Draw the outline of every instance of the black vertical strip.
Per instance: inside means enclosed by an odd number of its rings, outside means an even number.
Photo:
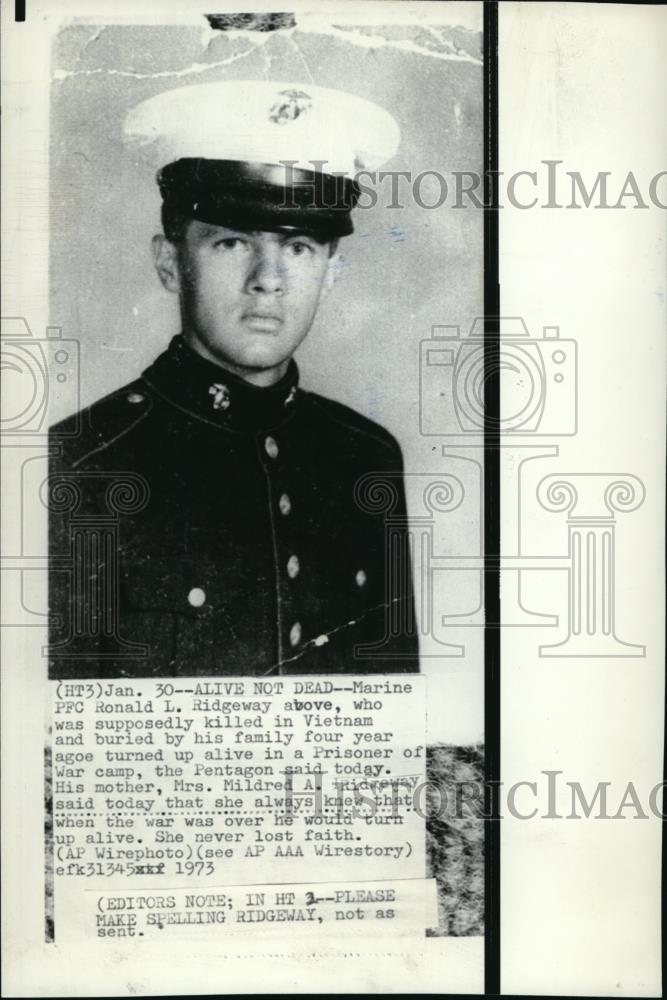
[[[499,225],[495,179],[498,168],[498,2],[484,0],[484,131],[485,150],[484,277],[485,340],[484,361],[484,542],[485,562],[484,583],[485,605],[485,768],[486,790],[485,883],[485,995],[500,994],[500,824],[498,820],[498,795],[500,775],[500,611],[499,572],[500,536],[500,456],[499,327],[500,305],[499,270]]]
[[[666,992],[665,988],[667,984],[667,825],[664,820],[667,815],[667,738],[663,738],[663,778],[662,801],[658,806],[659,800],[656,796],[656,802],[663,818],[662,829],[661,898],[662,902],[661,913],[661,938],[662,942],[661,957],[661,991],[663,998]],[[663,729],[667,734],[667,700],[663,710],[664,725]],[[665,667],[665,688],[667,691],[667,661]],[[667,550],[665,556],[665,573],[667,577]]]
[[[15,0],[15,22],[24,22],[26,17],[25,6],[25,0]]]
[[[44,939],[46,943],[53,943],[55,939],[54,910],[54,893],[55,889],[54,874],[54,842],[53,819],[53,758],[51,742],[53,738],[50,725],[44,752],[44,834],[45,856],[45,910]]]

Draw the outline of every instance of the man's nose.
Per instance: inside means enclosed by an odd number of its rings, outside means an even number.
[[[277,246],[260,246],[255,248],[251,270],[248,277],[248,290],[255,293],[280,294],[285,290],[285,275],[281,252],[281,248]]]

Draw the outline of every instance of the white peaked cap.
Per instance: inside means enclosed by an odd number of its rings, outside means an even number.
[[[295,162],[295,168],[353,177],[359,171],[377,169],[395,155],[400,141],[399,127],[393,117],[381,107],[355,95],[306,83],[253,81],[218,82],[179,87],[147,99],[131,110],[126,118],[124,132],[128,142],[142,149],[156,168],[184,158],[194,158],[276,164],[284,161]],[[323,167],[313,167],[313,161],[324,161]]]

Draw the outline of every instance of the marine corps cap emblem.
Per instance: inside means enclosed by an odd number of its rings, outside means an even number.
[[[274,103],[269,112],[269,120],[276,124],[283,125],[294,120],[312,107],[312,97],[303,91],[294,89],[288,89],[278,93],[279,100]]]

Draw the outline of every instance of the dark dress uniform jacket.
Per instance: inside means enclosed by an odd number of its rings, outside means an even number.
[[[390,433],[345,406],[298,388],[298,370],[293,360],[283,380],[269,388],[256,388],[202,358],[177,337],[138,380],[52,428],[49,487],[50,527],[50,673],[56,677],[152,676],[406,671],[418,669],[400,447]]]

